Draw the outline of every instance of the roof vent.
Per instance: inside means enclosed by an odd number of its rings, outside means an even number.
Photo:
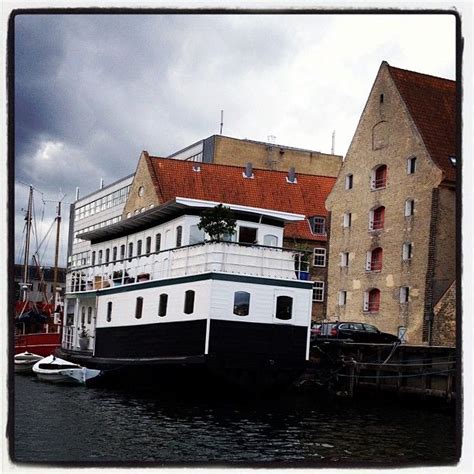
[[[193,165],[192,169],[193,169],[194,172],[199,172],[201,171],[201,167],[198,165]]]
[[[248,162],[246,165],[245,170],[242,174],[244,178],[253,179],[254,177],[253,171],[253,167],[252,163]]]
[[[296,173],[295,171],[295,167],[291,167],[289,170],[288,175],[286,179],[288,183],[295,184],[297,183]]]

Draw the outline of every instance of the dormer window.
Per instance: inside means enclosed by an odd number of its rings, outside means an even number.
[[[315,216],[311,218],[310,219],[310,223],[313,234],[321,235],[325,235],[326,234],[326,230],[325,223],[326,221],[324,217]]]

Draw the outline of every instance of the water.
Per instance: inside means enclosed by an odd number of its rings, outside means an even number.
[[[201,464],[242,465],[305,465],[324,466],[348,463],[368,466],[376,464],[393,465],[421,465],[444,464],[456,461],[455,441],[455,420],[452,414],[402,407],[394,404],[378,405],[348,401],[323,401],[308,397],[288,396],[274,401],[256,400],[243,396],[206,398],[201,395],[194,395],[192,389],[174,394],[136,389],[88,388],[80,386],[58,386],[41,382],[33,377],[17,375],[15,379],[15,413],[13,441],[16,462],[51,463],[111,463],[134,462],[197,465]]]

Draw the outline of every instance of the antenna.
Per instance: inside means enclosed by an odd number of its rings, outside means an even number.
[[[220,130],[220,135],[222,135],[223,129],[223,122],[224,112],[225,111],[221,110],[221,115]]]
[[[336,132],[335,129],[332,133],[332,141],[331,154],[334,154],[335,150],[335,136]]]

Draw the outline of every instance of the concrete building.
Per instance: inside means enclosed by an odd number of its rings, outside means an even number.
[[[328,279],[328,319],[344,321],[362,321],[376,325],[382,330],[397,334],[410,344],[450,343],[454,340],[454,318],[445,314],[437,304],[456,278],[456,82],[393,67],[383,61],[379,70],[336,182],[326,204],[330,212],[331,226]],[[450,317],[453,324],[443,324],[442,318]],[[450,331],[451,335],[434,334],[440,330]]]

